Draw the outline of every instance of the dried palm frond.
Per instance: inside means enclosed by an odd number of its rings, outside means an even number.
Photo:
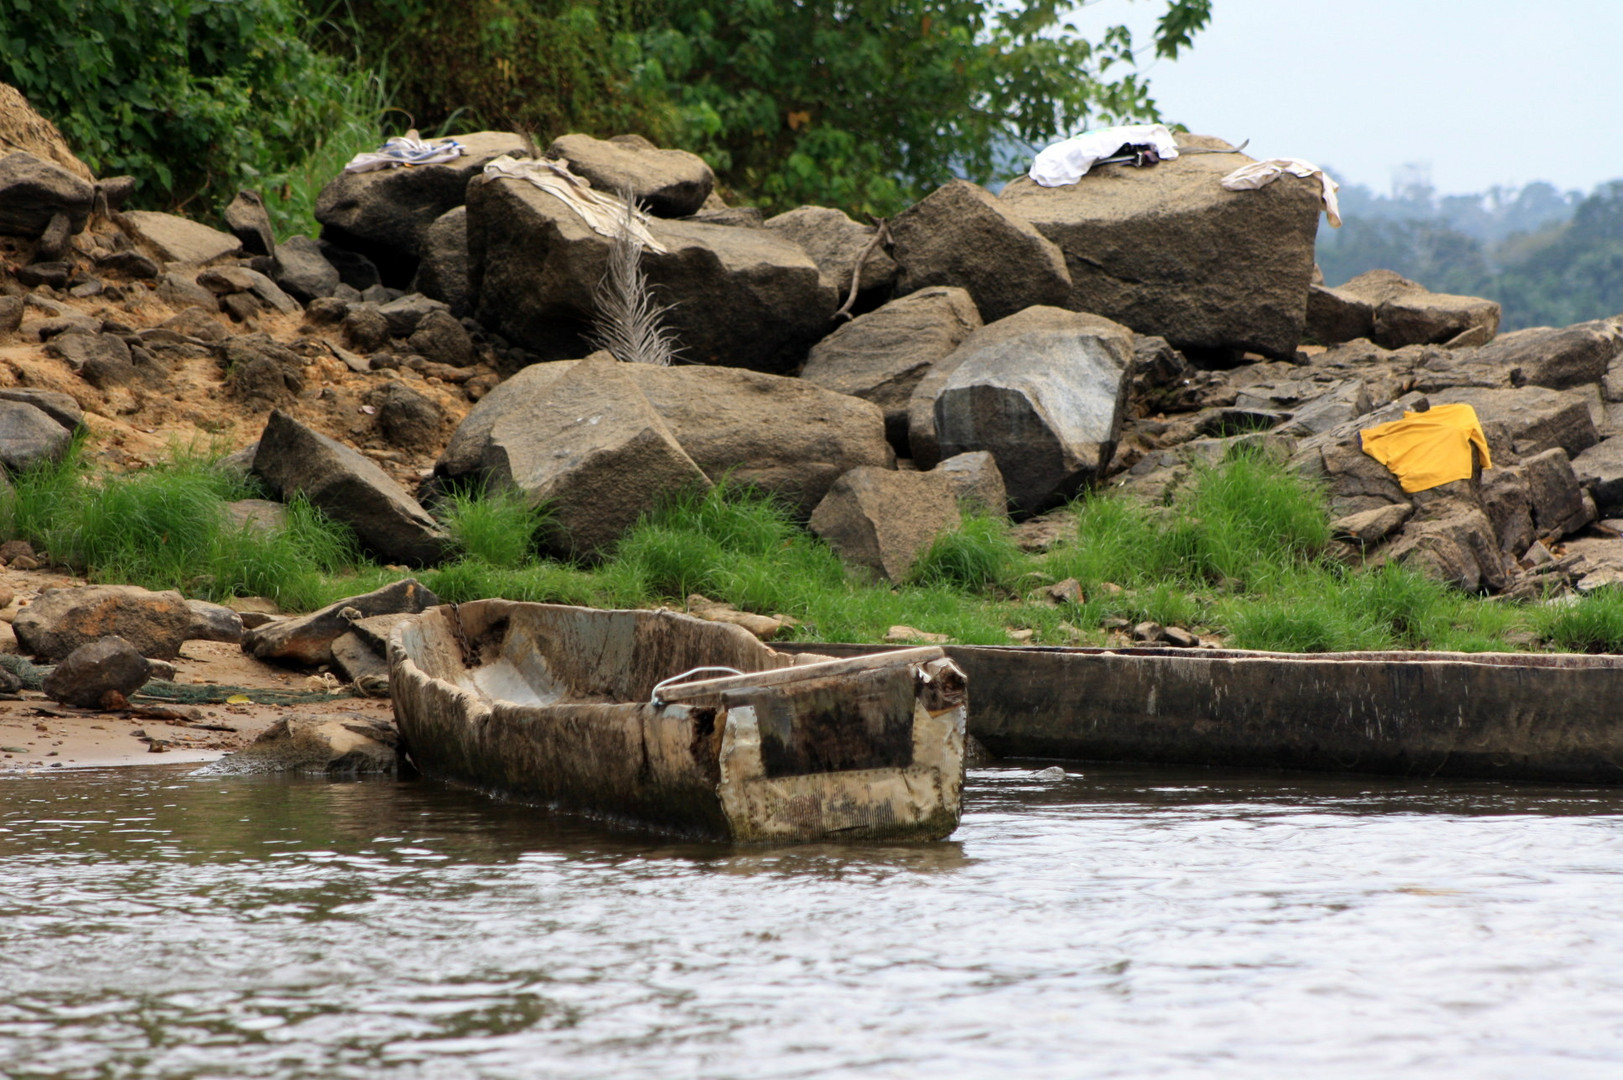
[[[612,242],[607,266],[593,293],[594,314],[588,340],[595,347],[607,351],[621,361],[669,366],[680,350],[672,332],[665,324],[663,317],[673,305],[657,303],[641,266],[642,244],[636,237],[632,226],[638,213],[634,198],[629,191],[621,191],[621,199],[625,207],[618,234]]]

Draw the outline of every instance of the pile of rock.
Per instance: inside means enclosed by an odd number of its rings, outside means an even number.
[[[451,163],[337,176],[317,200],[322,236],[275,239],[261,201],[247,191],[227,210],[225,232],[168,215],[118,210],[130,185],[21,151],[0,157],[0,230],[15,269],[0,300],[0,331],[38,342],[89,385],[160,394],[176,358],[213,356],[225,395],[270,418],[241,461],[278,499],[300,495],[351,526],[366,547],[390,564],[431,566],[449,550],[443,530],[419,501],[470,480],[515,489],[552,508],[551,548],[571,556],[603,551],[671,490],[732,480],[775,494],[854,565],[895,581],[970,498],[987,511],[1029,520],[1102,483],[1151,499],[1165,498],[1200,460],[1218,460],[1238,444],[1262,445],[1326,484],[1344,541],[1364,558],[1405,560],[1470,588],[1509,589],[1563,575],[1593,586],[1613,559],[1595,535],[1580,563],[1552,545],[1623,509],[1623,375],[1618,321],[1497,336],[1498,305],[1477,298],[1442,296],[1384,270],[1331,289],[1316,280],[1312,252],[1321,203],[1315,182],[1287,176],[1257,191],[1229,192],[1217,180],[1249,159],[1218,139],[1182,136],[1194,153],[1148,168],[1102,166],[1068,188],[1013,181],[999,195],[953,180],[877,230],[834,210],[807,206],[773,218],[723,202],[702,159],[631,136],[564,135],[543,150],[600,190],[633,195],[648,215],[643,266],[683,353],[670,369],[625,363],[588,345],[596,289],[615,243],[550,191],[484,165],[539,152],[510,132],[458,134],[467,154]],[[1357,444],[1357,430],[1401,414],[1419,396],[1476,406],[1497,466],[1481,478],[1410,497]],[[392,444],[435,461],[422,490],[375,448],[363,453],[293,415],[313,363],[336,364],[373,381],[361,409]],[[10,470],[62,452],[79,415],[71,398],[0,389],[0,461]],[[80,314],[72,302],[139,286],[186,308],[165,324],[140,330]],[[465,420],[403,383],[402,371],[462,394]]]

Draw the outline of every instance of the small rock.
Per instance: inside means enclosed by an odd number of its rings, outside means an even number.
[[[908,643],[945,644],[951,641],[950,635],[928,633],[909,626],[897,624],[890,627],[885,634],[884,640],[888,643]]]
[[[1200,646],[1201,642],[1200,637],[1185,629],[1173,626],[1164,628],[1162,632],[1162,640],[1165,644],[1179,648],[1195,648]]]
[[[252,745],[208,767],[212,774],[235,774],[289,772],[323,773],[329,775],[394,775],[399,769],[401,750],[399,738],[391,725],[356,715],[340,714],[303,714],[288,716],[265,731]]]
[[[236,644],[242,641],[244,634],[244,624],[239,614],[227,607],[195,599],[185,602],[196,618],[190,633],[192,639],[218,641]]]
[[[1162,625],[1152,621],[1143,621],[1132,627],[1131,636],[1134,641],[1146,643],[1159,643],[1166,640],[1166,630]]]
[[[688,612],[698,618],[708,621],[728,623],[742,627],[761,640],[766,641],[772,640],[787,628],[787,624],[778,618],[737,610],[730,605],[710,600],[698,594],[687,597]]]
[[[1068,578],[1047,587],[1043,590],[1047,597],[1058,603],[1078,605],[1085,603],[1085,598],[1079,581],[1075,578]]]

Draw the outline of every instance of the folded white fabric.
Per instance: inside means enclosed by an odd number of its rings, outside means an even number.
[[[667,254],[667,249],[656,240],[648,230],[646,215],[633,205],[628,219],[626,204],[620,199],[592,189],[588,180],[571,173],[567,160],[517,159],[503,154],[484,165],[484,174],[523,180],[556,197],[580,217],[593,231],[610,238],[617,238],[628,222],[632,240],[647,250],[659,254]]]
[[[359,173],[411,165],[442,164],[464,155],[465,149],[454,139],[445,139],[428,142],[419,138],[416,130],[410,130],[406,135],[389,138],[378,151],[358,153],[342,170],[347,173]]]
[[[1285,173],[1304,178],[1317,178],[1320,184],[1323,209],[1330,225],[1338,229],[1342,224],[1336,192],[1340,186],[1318,167],[1309,162],[1294,158],[1276,158],[1247,164],[1226,175],[1220,182],[1225,189],[1237,191],[1258,189],[1268,185]]]
[[[1056,187],[1075,183],[1099,161],[1114,156],[1125,146],[1150,146],[1162,160],[1172,160],[1179,156],[1176,142],[1170,130],[1160,123],[1111,127],[1088,132],[1049,146],[1037,155],[1029,172],[1031,179],[1044,187]]]

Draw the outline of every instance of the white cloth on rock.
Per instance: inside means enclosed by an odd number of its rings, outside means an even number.
[[[1029,172],[1031,179],[1041,186],[1056,187],[1077,183],[1098,161],[1115,156],[1125,146],[1151,146],[1162,160],[1175,160],[1179,154],[1174,136],[1166,126],[1161,124],[1141,124],[1112,127],[1087,132],[1052,145],[1038,153]]]
[[[1299,158],[1276,158],[1247,164],[1226,175],[1220,182],[1224,188],[1233,191],[1261,189],[1286,173],[1306,179],[1316,179],[1320,182],[1321,198],[1324,212],[1330,225],[1338,229],[1342,224],[1337,196],[1339,185],[1317,166]]]
[[[629,228],[632,241],[657,254],[666,254],[668,250],[654,238],[647,226],[647,215],[633,205],[628,216],[626,203],[618,198],[592,189],[588,180],[573,173],[567,160],[515,159],[509,155],[501,155],[484,166],[484,174],[526,181],[560,200],[595,232],[611,239],[620,237],[622,228]]]
[[[454,139],[443,139],[430,142],[420,139],[416,130],[410,130],[405,135],[389,138],[378,151],[357,153],[344,167],[344,173],[360,173],[411,165],[442,164],[465,154],[465,149]]]

